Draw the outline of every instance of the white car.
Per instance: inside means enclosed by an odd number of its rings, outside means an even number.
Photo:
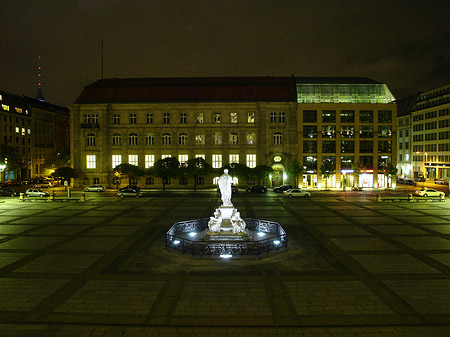
[[[31,197],[48,197],[50,194],[41,190],[37,189],[28,189],[27,191],[26,189],[25,195]]]
[[[435,189],[427,188],[423,188],[423,189],[415,191],[415,194],[419,196],[428,197],[444,197],[445,195],[445,193],[441,191],[436,191]]]
[[[289,189],[291,190],[284,191],[283,194],[284,197],[303,197],[307,198],[311,196],[311,193],[309,192],[298,189]]]
[[[87,187],[83,190],[86,192],[101,192],[105,191],[105,188],[103,186],[99,185],[93,185],[88,187]]]

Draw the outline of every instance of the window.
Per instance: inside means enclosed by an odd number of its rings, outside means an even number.
[[[373,153],[374,148],[373,143],[373,141],[360,141],[360,153]]]
[[[246,137],[247,141],[247,144],[252,145],[256,144],[256,134],[254,133],[247,133]]]
[[[120,133],[116,133],[114,134],[113,135],[113,143],[112,145],[116,146],[120,146],[121,144],[121,135]]]
[[[373,169],[373,156],[360,156],[359,162],[360,162],[365,169]]]
[[[355,121],[354,115],[355,115],[353,110],[342,110],[340,113],[341,123],[354,123]]]
[[[169,154],[162,154],[161,157],[161,159],[169,158],[172,156]]]
[[[327,141],[322,141],[322,153],[336,153],[336,141],[332,141],[326,140]]]
[[[334,110],[326,110],[322,111],[322,123],[336,123],[336,111]]]
[[[239,143],[239,138],[238,133],[232,132],[229,135],[229,141],[230,145],[238,145]]]
[[[359,113],[359,119],[360,123],[373,123],[373,111],[371,110],[361,110]]]
[[[352,165],[354,161],[354,156],[341,156],[341,169],[352,169]]]
[[[186,154],[181,154],[179,155],[178,156],[178,160],[180,164],[183,164],[187,162],[188,160],[188,155]]]
[[[162,145],[170,145],[171,143],[171,134],[169,133],[164,133],[162,136]]]
[[[136,124],[137,122],[137,120],[136,113],[130,113],[130,124]]]
[[[239,154],[230,154],[229,157],[229,164],[234,163],[239,163]]]
[[[313,156],[304,156],[303,159],[303,166],[307,169],[305,170],[312,171],[317,170],[317,157]]]
[[[391,123],[392,121],[392,111],[388,110],[382,110],[378,111],[378,122],[381,123]]]
[[[231,112],[230,115],[230,123],[238,123],[238,113],[236,112]]]
[[[392,142],[390,141],[378,141],[378,153],[391,153],[392,151]]]
[[[163,124],[170,124],[170,113],[164,113],[163,116]]]
[[[306,153],[317,153],[317,142],[315,141],[304,141],[303,144],[303,152]]]
[[[403,143],[399,143],[398,146],[399,144],[399,148],[400,150],[403,149]]]
[[[114,168],[122,163],[122,156],[120,155],[112,155],[112,168]]]
[[[247,154],[246,157],[246,166],[250,167],[248,168],[252,168],[256,167],[256,154]]]
[[[131,133],[129,136],[129,145],[133,146],[138,145],[138,137],[136,133]]]
[[[149,124],[153,124],[153,113],[147,113],[146,116],[146,123]]]
[[[100,183],[100,179],[97,177],[96,176],[93,180],[93,184],[99,184]]]
[[[120,124],[120,113],[114,113],[113,118],[113,124]]]
[[[303,122],[306,123],[316,123],[317,121],[317,111],[315,110],[304,110],[303,113]]]
[[[218,112],[214,113],[213,114],[213,123],[217,123],[216,124],[220,123],[220,113]]]
[[[355,129],[354,125],[341,125],[341,138],[354,138],[355,136]]]
[[[152,133],[147,133],[145,137],[145,145],[149,146],[153,146],[154,144],[154,134]]]
[[[196,184],[199,185],[204,185],[204,178],[202,177],[196,177]]]
[[[196,117],[197,124],[203,124],[204,122],[204,113],[202,112],[197,112]]]
[[[128,162],[131,166],[132,165],[138,166],[138,155],[129,155],[128,158]]]
[[[392,135],[392,129],[391,125],[380,125],[382,126],[378,126],[378,137],[383,138],[390,138]]]
[[[247,115],[247,122],[250,124],[254,124],[255,120],[255,113],[253,112],[248,112]]]
[[[203,133],[196,133],[195,138],[195,144],[198,145],[205,145],[205,134]]]
[[[373,125],[360,125],[360,138],[373,138]]]
[[[221,168],[222,166],[222,155],[220,154],[213,154],[212,157],[212,167],[215,168]]]
[[[186,124],[187,122],[187,114],[184,112],[183,112],[179,114],[179,123],[182,124]]]
[[[84,124],[90,124],[91,116],[90,114],[85,114],[84,117]]]
[[[148,168],[154,166],[155,160],[155,156],[153,155],[145,155],[145,168]]]
[[[341,153],[354,153],[355,151],[355,142],[353,141],[341,141]]]
[[[182,177],[180,178],[179,179],[179,184],[182,185],[187,185],[188,181],[187,183],[187,179],[186,177]]]
[[[323,125],[322,128],[322,137],[325,138],[336,138],[336,126],[334,125]]]
[[[213,135],[213,144],[216,145],[221,145],[222,143],[222,134],[218,132],[215,132]]]
[[[317,126],[303,126],[303,138],[317,138]]]
[[[205,160],[206,157],[205,154],[197,154],[196,153],[195,158],[201,158]]]
[[[270,115],[270,121],[271,123],[275,123],[276,121],[277,113],[275,112],[271,112]]]
[[[87,155],[86,158],[86,169],[96,169],[96,155]]]
[[[150,177],[147,177],[146,180],[146,185],[153,185],[154,183],[154,178]]]
[[[86,145],[89,146],[95,146],[96,144],[95,135],[91,133],[86,136]]]
[[[285,123],[285,112],[279,112],[278,115],[278,119],[279,123]]]
[[[179,145],[187,145],[188,137],[189,136],[185,133],[180,133],[178,136],[178,138],[179,142],[178,140]]]
[[[283,143],[283,134],[280,132],[274,132],[273,135],[273,144],[276,145],[282,145]]]

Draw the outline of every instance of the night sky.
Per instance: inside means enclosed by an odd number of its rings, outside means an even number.
[[[43,94],[47,102],[64,106],[71,104],[80,93],[83,87],[101,78],[102,74],[101,47],[104,43],[104,78],[147,77],[278,76],[365,76],[387,84],[397,99],[450,83],[450,9],[448,0],[435,1],[357,0],[349,1],[325,0],[185,0],[2,0],[0,11],[0,90],[35,97],[37,89],[37,61],[41,56]]]

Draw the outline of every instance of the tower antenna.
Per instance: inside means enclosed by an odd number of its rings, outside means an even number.
[[[39,55],[38,58],[38,81],[37,96],[34,98],[40,101],[44,102],[45,100],[42,94],[41,79],[41,60]]]

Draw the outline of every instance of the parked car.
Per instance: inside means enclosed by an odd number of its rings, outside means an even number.
[[[127,196],[134,197],[139,197],[141,196],[140,191],[136,191],[135,189],[131,188],[121,188],[117,194],[117,196],[122,197],[129,197]]]
[[[105,191],[105,187],[104,187],[100,185],[93,185],[88,187],[87,187],[83,190],[86,192],[101,192]]]
[[[251,193],[266,193],[267,191],[267,187],[262,185],[255,185],[248,187],[246,190],[246,192]]]
[[[27,189],[25,193],[26,196],[33,197],[48,197],[50,194],[41,190],[34,188],[32,189]]]
[[[409,185],[416,186],[416,183],[413,179],[407,178],[404,179],[404,184]]]
[[[3,188],[1,189],[0,190],[0,196],[18,196],[19,194],[20,193],[12,189],[7,188]]]
[[[233,193],[237,193],[238,191],[238,187],[237,185],[233,185],[231,186],[232,192]],[[217,186],[217,191],[220,192],[219,186],[218,188]]]
[[[274,192],[279,193],[281,193],[294,188],[292,187],[294,186],[285,184],[274,188]]]
[[[435,179],[434,182],[436,184],[445,185],[449,185],[449,183],[447,179]]]
[[[140,190],[140,187],[135,185],[128,185],[128,186],[120,188],[119,191],[132,189],[133,190],[137,192],[141,191]]]
[[[419,196],[428,197],[441,197],[445,196],[445,193],[441,191],[438,191],[434,189],[428,188],[423,188],[423,189],[415,191],[415,194]]]
[[[418,177],[414,178],[414,181],[419,182],[425,182],[426,180],[423,176],[422,177]]]
[[[311,196],[311,193],[303,190],[297,189],[289,189],[291,190],[284,191],[283,194],[284,197],[303,197],[307,198]]]

